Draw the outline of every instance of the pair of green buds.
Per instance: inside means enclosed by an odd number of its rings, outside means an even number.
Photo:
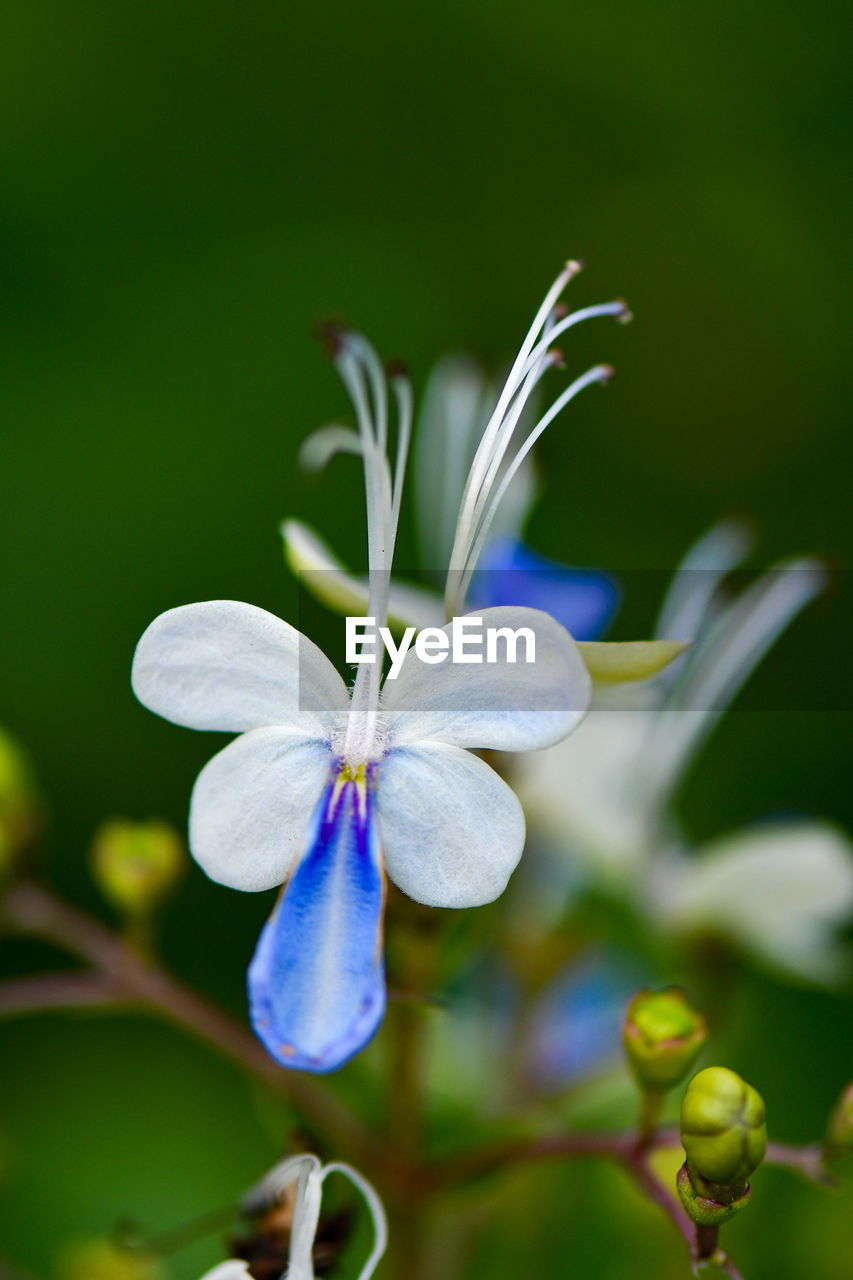
[[[685,1210],[698,1227],[717,1227],[744,1206],[750,1195],[748,1179],[764,1158],[767,1142],[764,1102],[755,1089],[726,1067],[710,1067],[699,1072],[689,1083],[681,1108],[680,1135],[687,1158],[678,1175],[677,1187]],[[644,1096],[641,1141],[649,1137],[659,1115],[664,1096],[687,1075],[707,1040],[707,1024],[680,988],[672,987],[657,992],[643,991],[633,998],[627,1012],[622,1038],[631,1067]]]

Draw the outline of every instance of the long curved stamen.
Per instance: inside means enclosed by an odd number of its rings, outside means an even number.
[[[408,382],[401,374],[395,374],[392,380],[397,419],[396,453],[393,474],[388,460],[388,387],[380,361],[373,348],[360,334],[339,334],[335,364],[353,403],[356,414],[364,472],[368,538],[368,613],[377,628],[386,626],[389,606],[390,578],[412,428],[412,397]],[[347,761],[355,765],[369,757],[371,744],[375,736],[378,703],[382,674],[382,654],[377,652],[375,663],[360,663],[354,684],[344,752]]]
[[[581,268],[579,263],[570,261],[549,290],[521,347],[475,454],[464,490],[448,572],[445,596],[445,611],[448,619],[463,609],[466,593],[489,529],[513,478],[535,442],[566,404],[586,386],[593,382],[606,381],[611,372],[608,366],[596,366],[574,381],[538,422],[507,465],[507,461],[514,434],[530,396],[547,369],[560,358],[551,345],[554,338],[586,319],[601,316],[614,316],[623,320],[630,318],[626,304],[621,300],[589,307],[564,315],[559,315],[558,299],[566,285]]]
[[[509,406],[520,386],[530,353],[538,338],[549,325],[555,305],[569,281],[581,271],[582,264],[573,260],[568,262],[547,293],[524,340],[510,371],[491,417],[484,431],[469,472],[464,491],[460,511],[460,517],[476,499],[481,489],[489,459]],[[457,549],[455,542],[450,566],[453,570],[458,567],[454,562]]]
[[[290,1242],[287,1275],[291,1280],[313,1280],[313,1248],[318,1226],[324,1182],[329,1175],[337,1173],[347,1178],[363,1197],[371,1216],[374,1236],[373,1248],[359,1273],[358,1280],[370,1280],[387,1247],[388,1231],[386,1214],[380,1198],[371,1183],[357,1170],[346,1162],[334,1161],[324,1166],[315,1155],[306,1153],[280,1161],[241,1201],[241,1209],[247,1216],[254,1217],[282,1203],[294,1182],[293,1218]]]
[[[613,375],[614,369],[608,365],[599,365],[592,368],[571,383],[531,431],[507,468],[491,499],[473,539],[465,567],[460,577],[458,588],[460,601],[464,601],[470,581],[498,509],[518,470],[536,442],[566,405],[588,386],[594,383],[605,384]]]
[[[554,324],[552,328],[531,352],[528,361],[528,368],[544,354],[557,338],[576,325],[592,318],[612,316],[624,323],[631,319],[631,314],[627,304],[622,298],[609,303],[593,305],[571,312]]]
[[[343,1162],[332,1162],[324,1167],[321,1176],[321,1182],[331,1173],[338,1172],[346,1176],[362,1194],[371,1214],[374,1230],[374,1246],[359,1274],[358,1280],[368,1280],[373,1274],[386,1249],[388,1232],[386,1215],[381,1200],[370,1182],[351,1166]]]

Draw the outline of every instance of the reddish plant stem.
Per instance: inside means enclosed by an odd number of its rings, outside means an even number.
[[[357,1118],[335,1095],[305,1075],[281,1069],[246,1028],[161,968],[145,962],[108,928],[34,884],[22,883],[9,890],[0,904],[0,925],[11,931],[41,938],[88,962],[95,973],[68,973],[13,980],[0,987],[0,1012],[20,1014],[36,1008],[62,1008],[119,1004],[142,1007],[187,1030],[237,1064],[295,1107],[326,1137],[358,1163],[382,1163],[373,1138]]]
[[[495,1145],[432,1165],[431,1175],[434,1185],[440,1188],[456,1187],[515,1163],[558,1158],[579,1158],[610,1159],[621,1165],[640,1187],[668,1216],[685,1241],[693,1257],[695,1242],[693,1225],[678,1201],[660,1183],[648,1165],[648,1147],[639,1148],[634,1133],[582,1133],[544,1135],[535,1139]]]

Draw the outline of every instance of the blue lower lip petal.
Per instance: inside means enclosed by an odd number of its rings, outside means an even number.
[[[599,570],[571,568],[537,554],[516,539],[500,538],[486,546],[469,591],[469,609],[506,605],[518,605],[541,609],[550,614],[568,630],[576,640],[595,640],[605,632],[619,604],[620,590],[613,578]]]
[[[290,1068],[326,1073],[341,1066],[370,1040],[384,1015],[385,999],[382,929],[385,895],[385,881],[370,783],[336,767],[313,816],[301,860],[261,934],[248,971],[250,1014],[254,1030],[274,1058]]]

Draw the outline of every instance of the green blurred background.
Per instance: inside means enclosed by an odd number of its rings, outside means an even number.
[[[45,857],[52,880],[80,905],[102,911],[85,869],[85,847],[103,815],[160,816],[183,826],[191,784],[213,743],[160,722],[133,702],[127,677],[135,640],[155,614],[180,602],[233,596],[293,618],[298,596],[283,567],[276,523],[288,513],[312,520],[351,561],[361,559],[364,530],[347,462],[310,481],[295,470],[295,447],[308,430],[345,412],[345,398],[310,329],[319,318],[336,314],[368,332],[383,355],[406,357],[417,387],[445,350],[470,349],[494,369],[512,355],[545,288],[567,255],[588,260],[572,301],[628,296],[637,320],[626,330],[602,321],[575,332],[565,354],[572,373],[601,358],[619,369],[606,393],[590,392],[553,431],[539,454],[549,487],[529,531],[536,548],[572,562],[623,570],[672,568],[689,541],[723,513],[750,515],[760,536],[756,565],[790,552],[820,551],[840,568],[831,593],[794,626],[761,674],[761,706],[730,715],[683,793],[684,818],[698,838],[773,809],[822,813],[853,826],[848,764],[853,740],[845,572],[850,559],[850,106],[841,2],[634,3],[495,5],[476,0],[298,7],[282,3],[55,3],[9,0],[0,45],[0,384],[4,625],[0,629],[0,718],[35,758],[52,813]],[[105,1231],[124,1214],[159,1228],[233,1198],[277,1153],[282,1111],[201,1048],[146,1020],[48,1018],[4,1026],[0,1102],[0,1254],[47,1274],[64,1239]],[[731,1060],[764,1089],[776,1138],[813,1138],[853,1062],[849,1003],[744,974],[728,1036]],[[683,1257],[652,1211],[613,1208],[609,1174],[550,1173],[557,1225],[481,1256],[479,1274],[685,1275]],[[165,920],[165,954],[181,974],[241,1013],[245,964],[271,899],[231,894],[192,870]],[[849,1277],[839,1225],[845,1207],[769,1173],[773,1196],[734,1229],[748,1280]],[[628,602],[617,635],[647,629],[660,578]],[[215,1239],[176,1258],[172,1274],[189,1280],[222,1255]],[[10,972],[52,962],[39,948],[7,945]],[[410,524],[398,559],[414,559]],[[514,1205],[534,1196],[521,1178]]]

